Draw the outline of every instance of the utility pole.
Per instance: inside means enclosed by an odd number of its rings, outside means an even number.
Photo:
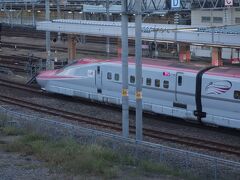
[[[127,1],[129,0],[122,0],[122,15],[121,19],[122,23],[122,57],[121,55],[122,61],[122,135],[127,138],[129,135],[129,111],[128,92],[128,14]]]
[[[142,0],[139,0],[135,1],[136,10],[135,21],[135,51],[136,69],[135,67],[136,75],[136,95],[135,93],[136,101],[136,138],[137,142],[139,140],[141,141],[143,137],[142,128],[142,12],[141,8]]]

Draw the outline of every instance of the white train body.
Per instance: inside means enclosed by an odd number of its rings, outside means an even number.
[[[205,68],[195,65],[189,65],[166,61],[155,61],[148,59],[143,59],[143,93],[143,109],[151,112],[173,116],[226,127],[236,128],[240,128],[240,72],[238,68],[222,67],[217,67]],[[75,62],[59,70],[46,71],[41,73],[37,76],[37,81],[42,88],[49,92],[58,93],[73,96],[77,96],[89,99],[94,100],[121,105],[122,99],[122,70],[121,61],[117,60],[102,61],[100,60],[83,59]],[[135,65],[132,59],[129,62],[129,105],[135,107]]]

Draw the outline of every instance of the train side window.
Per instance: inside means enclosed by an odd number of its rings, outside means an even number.
[[[151,78],[146,78],[146,84],[147,86],[151,86]]]
[[[234,91],[234,99],[240,99],[240,91]]]
[[[178,76],[178,86],[182,86],[182,76]]]
[[[114,76],[114,80],[117,81],[119,81],[119,74],[116,73]]]
[[[97,66],[97,74],[100,74],[100,66]]]
[[[160,80],[159,79],[155,79],[155,87],[160,87]]]
[[[130,83],[135,83],[135,76],[131,75],[130,78]]]
[[[113,73],[109,72],[107,74],[107,79],[110,80],[112,79],[112,74]]]
[[[169,81],[164,80],[163,85],[164,88],[168,89],[169,87]]]

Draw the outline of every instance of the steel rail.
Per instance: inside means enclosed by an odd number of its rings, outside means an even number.
[[[96,126],[114,130],[120,132],[122,128],[121,123],[103,119],[91,117],[84,115],[57,109],[47,106],[41,105],[31,102],[16,98],[0,95],[0,101],[4,102],[30,109],[40,112],[49,114],[80,122]],[[228,145],[221,143],[196,138],[179,135],[171,133],[164,132],[160,130],[155,130],[147,128],[144,128],[143,131],[144,136],[147,137],[153,138],[158,140],[162,140],[179,144],[193,147],[212,151],[230,154],[240,156],[240,147],[238,146]],[[41,92],[38,89],[24,86],[23,89],[38,93]],[[12,87],[20,89],[22,85],[19,83],[17,84],[11,84]],[[135,126],[130,124],[130,133],[135,133]],[[6,86],[8,81],[4,81],[6,82],[0,84],[0,85],[4,84]]]

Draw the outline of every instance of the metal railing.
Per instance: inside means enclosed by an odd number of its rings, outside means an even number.
[[[57,118],[57,120],[53,120],[38,117],[35,115],[29,115],[10,110],[0,105],[0,113],[3,119],[7,117],[8,124],[11,123],[19,127],[33,129],[37,132],[56,138],[66,136],[75,138],[80,144],[98,144],[112,149],[116,152],[129,155],[137,160],[141,159],[144,160],[150,160],[161,164],[184,174],[190,177],[202,179],[212,179],[216,180],[227,179],[240,179],[240,162],[236,162],[194,152],[173,148],[158,144],[156,144],[144,141],[135,141],[134,139],[124,138],[122,136],[100,131],[90,129],[64,122]],[[0,121],[1,123],[1,116]]]

